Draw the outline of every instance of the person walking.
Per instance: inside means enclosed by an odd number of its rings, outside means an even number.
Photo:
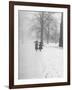
[[[39,50],[41,51],[43,48],[43,43],[41,42],[39,42]]]
[[[38,48],[38,41],[35,41],[35,49],[37,52]]]

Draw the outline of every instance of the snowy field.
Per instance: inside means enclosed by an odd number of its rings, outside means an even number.
[[[18,55],[19,53],[18,57],[19,55],[18,59],[19,57],[18,64],[19,62],[18,66],[19,64],[18,69],[18,78],[21,79],[30,79],[45,78],[62,77],[63,73],[63,49],[58,47],[58,44],[50,44],[52,43],[48,44],[44,44],[44,46],[41,52],[38,50],[36,53],[35,49],[35,45],[34,41],[27,41],[23,44],[20,44],[19,47],[19,51]]]
[[[34,41],[39,40],[41,40],[41,35],[40,30],[42,29],[38,28],[35,27],[41,27],[41,25],[37,25],[40,23],[38,23],[39,21],[36,17],[36,15],[41,16],[37,13],[39,12],[33,12],[35,11],[29,12],[30,11],[19,10],[18,17],[18,78],[21,79],[30,79],[34,78],[32,79],[43,78],[53,78],[58,77],[58,78],[63,76],[63,67],[64,63],[63,58],[63,49],[59,47],[59,44],[57,43],[52,43],[46,44],[45,42],[47,41],[47,37],[46,37],[47,35],[44,31],[43,35],[44,39],[43,38],[44,43],[44,47],[43,47],[42,51],[35,51],[35,45]],[[60,14],[56,13],[56,14],[54,13],[52,18],[57,22],[57,31],[55,28],[52,22],[50,25],[52,24],[52,25],[49,31],[50,31],[49,34],[50,32],[50,37],[54,38],[56,37],[51,37],[56,35],[56,34],[53,33],[57,33],[57,37],[58,36],[60,35],[60,28],[61,16],[61,12]],[[39,36],[38,34],[38,29],[40,34]],[[53,42],[55,41],[53,40],[52,40]],[[42,19],[41,17],[40,19]],[[47,28],[48,30],[48,27]]]

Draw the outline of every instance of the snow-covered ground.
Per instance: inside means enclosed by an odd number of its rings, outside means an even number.
[[[51,43],[49,44],[44,44],[44,46],[42,50],[43,51],[35,51],[35,45],[34,41],[27,41],[23,44],[20,44],[19,47],[19,56],[18,54],[19,58],[19,62],[18,66],[19,64],[18,71],[19,69],[18,73],[19,73],[18,75],[19,79],[29,79],[36,78],[34,79],[41,78],[49,78],[58,77],[62,77],[63,73],[63,49],[58,47],[58,44]]]

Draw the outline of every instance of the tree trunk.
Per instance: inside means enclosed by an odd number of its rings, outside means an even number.
[[[60,30],[60,36],[59,43],[59,47],[63,47],[63,12],[61,15],[61,19]]]
[[[48,24],[48,28],[47,39],[47,45],[49,42],[49,26]]]
[[[43,13],[42,11],[41,18],[41,41],[43,44]]]

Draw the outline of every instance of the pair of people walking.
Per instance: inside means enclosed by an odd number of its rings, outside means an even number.
[[[41,42],[35,41],[35,49],[36,51],[39,50],[41,51],[43,48],[43,42]]]

